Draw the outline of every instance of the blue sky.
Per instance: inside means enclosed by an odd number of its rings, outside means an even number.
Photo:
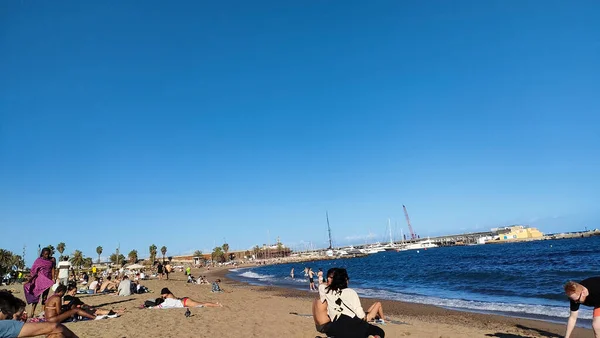
[[[170,254],[210,249],[227,241],[233,249],[245,249],[278,238],[295,248],[327,245],[325,211],[329,212],[335,243],[364,243],[365,238],[382,239],[390,216],[395,234],[406,228],[401,205],[407,204],[415,230],[423,236],[480,230],[513,223],[531,223],[546,232],[599,227],[600,153],[600,45],[597,1],[448,1],[416,2],[392,1],[244,1],[221,4],[217,2],[52,2],[6,1],[0,4],[0,203],[1,247],[20,252],[26,243],[29,263],[37,246],[65,241],[68,253],[79,248],[92,257],[100,244],[108,255],[119,243],[123,252],[136,248],[144,257],[150,244],[166,245]]]

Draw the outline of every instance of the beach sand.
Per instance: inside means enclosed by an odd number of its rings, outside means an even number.
[[[81,337],[264,337],[313,338],[318,335],[311,315],[311,301],[316,297],[316,293],[270,287],[258,287],[225,279],[226,269],[195,270],[191,271],[194,276],[205,275],[212,281],[218,277],[223,280],[222,286],[226,293],[211,293],[211,285],[187,285],[184,273],[171,274],[169,281],[149,280],[142,283],[151,289],[151,293],[126,297],[107,295],[81,296],[83,301],[91,305],[101,305],[105,308],[125,308],[126,312],[120,318],[70,323],[66,325]],[[487,337],[516,338],[527,337],[563,337],[565,325],[493,315],[454,311],[432,306],[383,300],[385,315],[406,324],[387,323],[382,325],[387,337]],[[139,309],[145,300],[158,297],[162,287],[167,287],[178,297],[190,297],[195,300],[222,303],[224,308],[193,308],[191,317],[185,318],[185,309]],[[573,337],[593,337],[592,330],[577,328]],[[363,307],[367,308],[375,299],[362,299]],[[11,286],[19,297],[23,297],[20,286]]]

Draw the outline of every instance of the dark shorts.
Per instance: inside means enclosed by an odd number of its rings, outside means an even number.
[[[327,323],[319,325],[320,324],[315,324],[316,330],[321,333],[325,333],[326,334],[331,324],[331,322],[327,322]]]
[[[313,278],[309,278],[309,281],[310,283],[314,283],[314,279]]]

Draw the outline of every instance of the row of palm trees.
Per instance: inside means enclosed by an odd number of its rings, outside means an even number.
[[[22,270],[26,267],[22,256],[15,254],[8,250],[0,249],[0,276],[4,276],[7,272],[17,270]]]

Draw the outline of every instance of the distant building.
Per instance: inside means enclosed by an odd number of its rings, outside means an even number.
[[[528,227],[520,225],[512,226],[497,230],[498,236],[500,241],[522,240],[531,239],[540,239],[543,237],[543,233],[536,228],[532,227]]]

